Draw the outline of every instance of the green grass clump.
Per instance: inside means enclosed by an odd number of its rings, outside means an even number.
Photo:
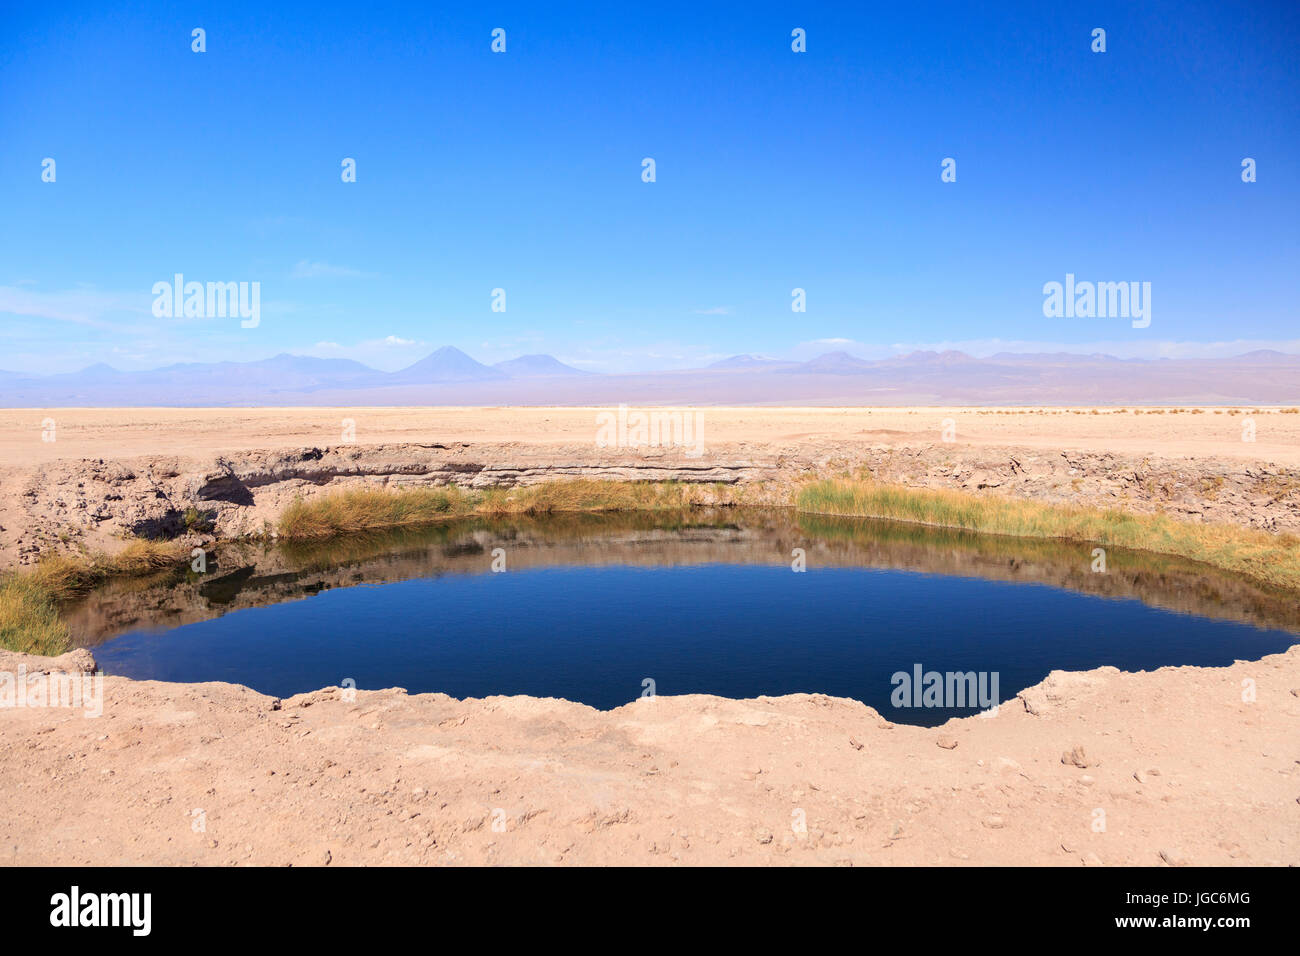
[[[802,512],[880,518],[992,534],[1034,538],[1057,538],[1130,549],[1177,555],[1233,571],[1272,586],[1300,590],[1300,539],[1290,534],[1277,535],[1237,525],[1188,523],[1159,515],[1138,515],[1115,510],[1050,504],[995,496],[980,496],[958,491],[910,488],[869,482],[829,479],[806,485],[797,496],[797,508]]]
[[[180,543],[134,540],[118,554],[79,558],[51,554],[30,570],[14,571],[0,577],[0,648],[54,657],[68,650],[70,633],[58,613],[59,603],[95,586],[111,576],[148,574],[177,566],[188,558],[189,549]]]
[[[299,499],[290,504],[280,517],[275,529],[280,537],[292,539],[309,539],[428,523],[468,512],[469,502],[467,494],[452,485],[444,488],[416,488],[397,490],[358,488],[309,500]]]
[[[730,486],[659,482],[623,482],[576,479],[511,488],[499,488],[470,492],[451,486],[439,488],[379,489],[361,488],[293,502],[281,515],[275,529],[281,539],[304,540],[433,523],[449,518],[472,516],[496,517],[574,512],[647,511],[690,508],[697,505],[730,503],[735,494]]]
[[[0,580],[0,647],[19,652],[49,656],[57,656],[67,650],[69,639],[67,626],[60,618],[53,594],[30,574],[11,574]]]

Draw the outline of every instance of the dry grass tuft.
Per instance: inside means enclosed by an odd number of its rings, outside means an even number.
[[[139,575],[175,567],[188,558],[189,549],[179,542],[132,541],[118,554],[78,559],[63,555],[49,555],[31,570],[11,572],[0,578],[0,647],[27,653],[55,656],[68,650],[69,631],[57,612],[59,603],[116,575]]]
[[[60,618],[53,595],[30,575],[10,574],[0,581],[0,647],[24,653],[52,656],[57,656],[68,649],[68,628]]]
[[[443,488],[379,489],[356,489],[292,503],[282,514],[275,528],[278,538],[303,540],[434,523],[449,518],[471,515],[493,516],[550,514],[554,513],[680,509],[698,505],[734,503],[739,494],[729,486],[658,482],[620,482],[579,479],[512,488],[496,488],[471,493],[452,486]]]
[[[476,513],[490,516],[547,514],[563,512],[654,511],[669,509],[682,509],[704,504],[730,503],[730,498],[723,489],[728,486],[688,484],[679,482],[619,482],[578,479],[509,489],[493,489],[486,492],[476,509]]]
[[[1159,515],[1135,515],[1119,511],[1057,505],[993,496],[977,496],[958,491],[923,489],[829,479],[802,488],[796,507],[803,512],[881,518],[993,534],[1033,538],[1057,538],[1130,549],[1177,555],[1235,572],[1274,587],[1300,591],[1300,538],[1231,525],[1183,522]]]
[[[307,539],[430,523],[469,512],[470,501],[468,494],[453,485],[445,488],[417,488],[398,490],[360,488],[309,500],[297,499],[281,515],[276,529],[279,537],[291,539]]]

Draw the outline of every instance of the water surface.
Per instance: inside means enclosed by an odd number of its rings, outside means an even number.
[[[559,697],[611,709],[641,695],[649,679],[659,694],[705,693],[741,698],[809,691],[859,699],[900,723],[936,724],[977,707],[896,707],[894,674],[930,671],[995,675],[1003,701],[1057,669],[1085,669],[1107,664],[1134,671],[1175,664],[1220,665],[1281,651],[1300,638],[1300,612],[1294,599],[1194,563],[1134,552],[1110,551],[1105,574],[1092,572],[1092,546],[985,537],[889,523],[730,508],[711,512],[466,521],[309,547],[225,547],[204,573],[113,584],[67,610],[74,633],[109,673],[173,681],[231,681],[280,697],[352,680],[363,690],[395,686],[468,698],[512,694]],[[804,553],[807,571],[792,571],[796,548]]]

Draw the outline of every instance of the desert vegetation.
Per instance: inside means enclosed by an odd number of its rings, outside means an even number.
[[[737,504],[742,490],[727,485],[674,482],[621,482],[576,479],[521,487],[469,491],[453,487],[400,489],[355,489],[309,499],[298,499],[284,511],[275,527],[276,536],[290,540],[324,538],[343,534],[428,524],[452,517],[534,515],[558,513],[679,509],[705,504]]]
[[[1168,517],[944,490],[910,488],[878,482],[865,475],[854,478],[811,479],[792,491],[787,505],[805,514],[883,519],[984,534],[1031,539],[1057,539],[1179,556],[1239,574],[1266,586],[1292,591],[1300,590],[1300,539],[1239,526],[1179,521]],[[626,482],[576,479],[521,487],[472,490],[449,486],[434,488],[357,488],[294,501],[274,524],[273,535],[293,546],[438,523],[452,518],[561,515],[582,513],[687,510],[694,507],[745,504],[745,489],[735,485],[674,482]],[[49,555],[32,569],[12,571],[0,578],[0,647],[54,656],[68,649],[68,632],[59,616],[60,603],[110,578],[179,571],[189,558],[189,543],[135,540],[115,554]]]
[[[831,479],[814,482],[799,490],[796,506],[802,512],[833,515],[869,517],[1023,538],[1055,538],[1180,556],[1238,573],[1265,584],[1288,589],[1300,589],[1300,539],[1288,534],[1277,535],[1241,526],[1180,521],[1161,515],[1137,515],[1118,510],[1060,505],[949,490],[914,489],[866,481]]]
[[[68,631],[58,612],[59,604],[113,576],[142,575],[177,568],[188,555],[188,547],[179,542],[132,541],[116,555],[49,555],[32,569],[12,571],[0,577],[0,647],[21,652],[53,656],[68,650]]]

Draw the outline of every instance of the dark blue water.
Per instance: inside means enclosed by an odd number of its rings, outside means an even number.
[[[644,678],[652,678],[659,695],[702,693],[738,698],[809,691],[859,699],[897,722],[933,725],[973,709],[894,707],[892,674],[914,670],[996,673],[1002,701],[1056,669],[1078,670],[1107,665],[1135,671],[1176,664],[1220,665],[1282,651],[1297,639],[1291,633],[1156,609],[1135,600],[1105,599],[1047,586],[869,568],[824,568],[795,573],[785,566],[706,565],[689,567],[556,567],[420,579],[326,590],[305,600],[247,609],[163,632],[131,632],[97,647],[95,656],[110,674],[173,681],[231,681],[280,698],[353,679],[361,689],[393,687],[465,697],[518,694],[571,699],[607,710],[641,696]]]

